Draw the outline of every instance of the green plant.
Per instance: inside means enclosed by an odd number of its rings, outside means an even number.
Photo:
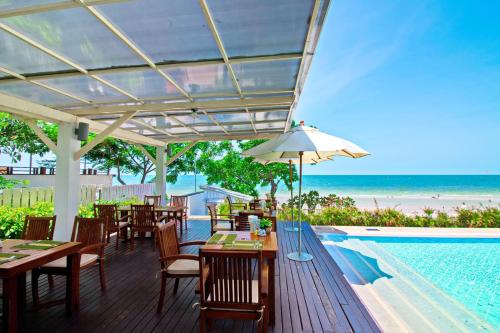
[[[262,220],[261,218],[259,225],[261,230],[262,229],[271,228],[272,226],[272,221],[268,219],[264,218]]]
[[[16,187],[23,187],[29,185],[29,180],[28,180],[6,179],[5,177],[1,176],[0,177],[0,189],[10,189]]]

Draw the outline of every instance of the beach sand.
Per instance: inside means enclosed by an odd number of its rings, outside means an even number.
[[[361,209],[366,210],[373,210],[377,208],[393,208],[401,211],[406,214],[422,214],[424,208],[431,208],[437,211],[443,211],[450,214],[454,213],[457,207],[467,208],[494,207],[500,208],[500,197],[494,196],[485,196],[479,195],[475,196],[469,195],[437,195],[433,196],[429,195],[409,195],[401,196],[379,195],[360,195],[338,194],[341,196],[351,196],[356,202],[356,206]],[[283,196],[278,196],[278,202],[286,202],[289,197]]]

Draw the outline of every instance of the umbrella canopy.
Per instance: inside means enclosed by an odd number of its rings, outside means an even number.
[[[260,145],[247,150],[242,153],[243,156],[253,157],[259,162],[265,164],[275,162],[289,163],[290,167],[290,175],[292,172],[292,163],[299,163],[299,179],[298,240],[298,252],[289,253],[288,258],[292,260],[301,261],[306,261],[311,260],[313,256],[302,251],[302,227],[301,213],[302,209],[301,199],[302,197],[302,167],[303,163],[314,164],[328,160],[332,160],[334,156],[342,156],[354,158],[359,158],[370,154],[360,147],[349,141],[330,135],[320,132],[318,129],[306,126],[301,121],[300,126],[296,127],[285,133]],[[291,196],[293,199],[293,193],[291,190]]]
[[[289,159],[294,163],[299,163],[299,153],[302,153],[302,163],[313,164],[328,160],[332,160],[334,156],[342,156],[354,158],[358,158],[369,155],[369,153],[352,142],[330,135],[320,132],[318,129],[306,126],[301,123],[301,126],[296,127],[285,133],[260,145],[247,150],[242,153],[243,156],[255,157],[258,161],[281,162],[288,163]]]

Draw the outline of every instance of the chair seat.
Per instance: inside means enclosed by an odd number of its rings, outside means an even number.
[[[97,254],[82,254],[81,257],[80,263],[80,267],[83,267],[93,262],[97,261],[98,257],[99,258]],[[55,268],[66,268],[67,262],[66,257],[64,257],[57,260],[48,263],[42,266],[42,267]]]
[[[214,230],[231,230],[231,223],[227,222],[219,222],[214,226]]]
[[[129,223],[127,222],[119,222],[119,228],[122,228],[127,227]]]
[[[258,303],[258,288],[259,288],[257,280],[253,280],[252,283],[252,303]],[[233,286],[233,295],[237,290],[237,288]],[[208,296],[207,300],[209,303],[211,300],[211,295]],[[223,290],[223,294],[225,291],[226,290]],[[227,309],[223,308],[225,309],[223,310],[229,310]],[[234,286],[234,281],[233,284]],[[242,310],[237,310],[240,311]],[[264,293],[263,294],[264,296]]]
[[[178,259],[173,262],[167,269],[167,273],[170,274],[174,275],[179,274],[177,275],[184,274],[192,274],[194,275],[199,274],[199,262],[195,260],[185,259]]]

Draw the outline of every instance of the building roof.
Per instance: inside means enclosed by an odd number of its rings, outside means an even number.
[[[330,0],[133,0],[129,1],[111,0],[33,0],[9,1],[0,4],[0,96],[11,96],[85,119],[93,120],[97,127],[111,124],[121,117],[120,133],[127,131],[162,142],[172,142],[269,137],[287,130],[300,95]]]

